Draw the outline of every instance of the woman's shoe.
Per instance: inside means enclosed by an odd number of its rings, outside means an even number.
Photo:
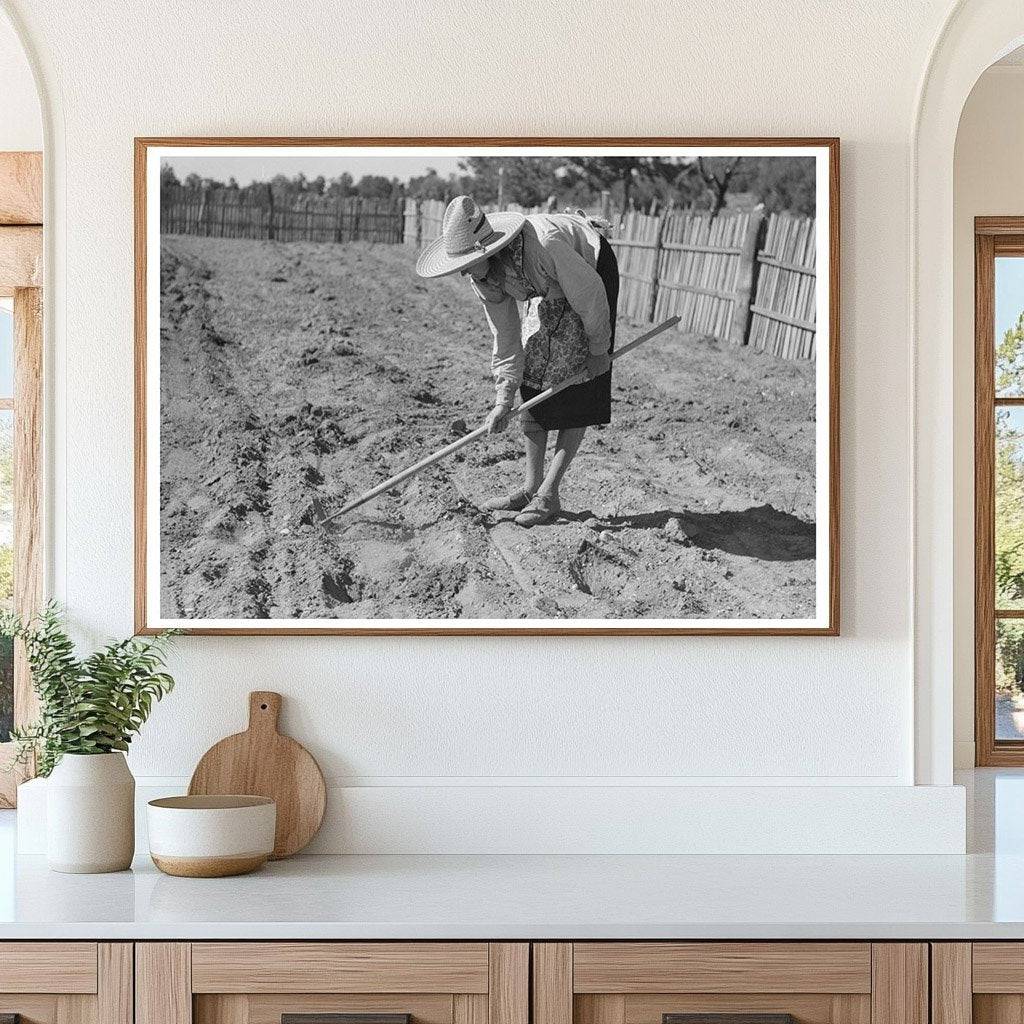
[[[530,505],[533,495],[522,488],[505,496],[487,501],[479,507],[486,511],[511,511],[520,512]]]
[[[538,525],[544,525],[552,522],[560,511],[560,504],[557,497],[549,495],[537,494],[529,504],[515,518],[516,524],[525,527],[532,527]]]

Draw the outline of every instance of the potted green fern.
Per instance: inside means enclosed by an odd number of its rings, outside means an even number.
[[[37,774],[47,778],[47,854],[49,867],[55,871],[86,873],[122,870],[129,867],[134,853],[134,781],[123,754],[150,714],[154,703],[173,689],[173,678],[163,670],[170,632],[151,638],[133,637],[109,644],[80,659],[55,604],[51,603],[39,615],[25,623],[9,611],[0,615],[0,634],[23,642],[39,707],[38,721],[11,733],[22,763],[34,757]]]

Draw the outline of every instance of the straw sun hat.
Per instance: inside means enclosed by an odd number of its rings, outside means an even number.
[[[417,259],[416,270],[421,277],[432,278],[454,273],[498,251],[510,243],[523,228],[525,217],[519,213],[504,212],[487,215],[470,196],[462,195],[452,200],[446,209],[442,224],[442,235],[424,248]]]

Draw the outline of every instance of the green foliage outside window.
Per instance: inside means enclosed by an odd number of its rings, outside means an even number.
[[[997,409],[995,428],[995,568],[996,608],[1010,609],[1024,607],[1024,433],[1022,412]],[[1007,330],[996,349],[995,374],[996,395],[1024,395],[1024,312],[1014,326]],[[997,622],[997,688],[1003,691],[1024,691],[1024,628],[1008,620]]]
[[[13,653],[13,640],[8,637],[0,637],[0,743],[8,742],[14,724]]]

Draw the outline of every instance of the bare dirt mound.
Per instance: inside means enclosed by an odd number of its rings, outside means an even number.
[[[177,237],[164,239],[161,266],[161,487],[162,613],[189,618],[713,618],[806,617],[814,612],[814,374],[812,365],[790,363],[671,332],[616,366],[612,426],[590,430],[562,491],[565,514],[555,526],[526,530],[478,511],[476,504],[517,484],[523,443],[517,430],[486,440],[324,528],[322,515],[437,448],[479,421],[491,404],[490,338],[480,305],[461,278],[422,282],[413,274],[414,252],[401,246],[264,242]],[[638,332],[620,322],[620,342]]]

